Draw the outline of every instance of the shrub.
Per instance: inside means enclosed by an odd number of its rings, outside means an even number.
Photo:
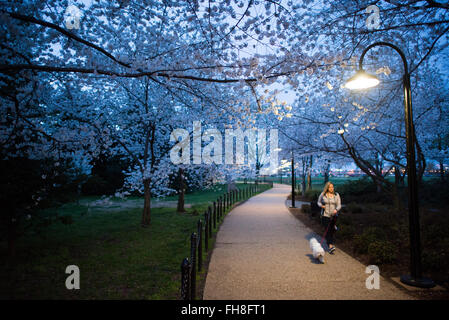
[[[422,254],[422,265],[424,270],[429,271],[443,271],[449,269],[449,255],[447,252],[447,246],[449,246],[449,239],[444,239],[441,244],[441,247],[435,247],[430,250],[424,250]]]
[[[305,213],[311,213],[311,206],[308,204],[302,204],[301,209],[302,212]]]
[[[297,191],[295,191],[295,199],[296,199],[301,196],[301,193]],[[292,200],[292,193],[290,193],[287,198],[287,200]]]
[[[364,254],[368,253],[368,249],[370,244],[376,241],[386,240],[386,235],[383,229],[382,229],[375,227],[368,227],[362,234],[354,236],[354,251],[357,253]]]
[[[349,195],[362,196],[362,195],[367,193],[368,192],[376,192],[376,187],[375,185],[370,178],[366,176],[362,178],[357,180],[351,180],[346,182],[340,186],[339,186],[337,191],[341,194],[344,195]]]
[[[449,184],[438,179],[439,180],[428,180],[430,181],[423,180],[420,186],[419,192],[420,202],[422,204],[429,204],[435,206],[435,205],[439,207],[444,207],[449,205],[449,197],[446,196],[449,192]]]
[[[353,223],[352,219],[344,215],[340,215],[338,216],[337,225],[338,223],[348,225],[352,225]]]
[[[60,216],[59,219],[61,222],[62,223],[66,225],[73,224],[73,219],[71,215],[62,215],[64,216]]]
[[[363,208],[359,205],[353,202],[352,202],[347,205],[345,210],[348,212],[355,213],[353,214],[361,213],[363,212]]]
[[[384,240],[377,240],[369,244],[367,252],[369,256],[370,263],[375,264],[386,264],[395,262],[396,258],[396,248],[391,242]]]
[[[316,190],[310,189],[312,190],[307,190],[305,193],[305,197],[309,199],[311,199],[316,202],[317,201],[319,196],[321,192]]]
[[[354,227],[350,225],[344,224],[339,224],[338,226],[339,230],[337,231],[336,236],[340,239],[344,240],[351,239],[354,237],[355,231]]]
[[[347,181],[335,191],[339,192],[343,202],[351,202],[376,203],[383,203],[388,204],[392,203],[391,196],[387,196],[383,193],[377,193],[377,186],[372,181],[369,177],[364,177],[358,180],[352,181]]]
[[[114,190],[110,188],[110,186],[107,181],[102,178],[101,177],[96,175],[91,175],[87,180],[82,186],[82,190],[83,194],[88,195],[98,195],[111,194],[115,191]]]

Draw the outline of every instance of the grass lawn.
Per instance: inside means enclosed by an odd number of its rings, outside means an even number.
[[[335,186],[338,190],[338,187],[346,183],[346,182],[350,182],[359,180],[365,176],[343,177],[331,176],[329,179]],[[312,190],[318,192],[322,192],[324,185],[324,176],[316,176],[312,178]],[[265,177],[266,181],[272,181],[275,183],[281,183],[281,177],[269,177]],[[291,185],[291,177],[282,176],[282,184]],[[436,176],[424,176],[422,181],[428,181],[437,180],[440,178]],[[394,182],[394,177],[388,175],[387,180]],[[296,176],[296,184],[301,184],[301,179]],[[260,179],[263,181],[263,178]]]
[[[0,266],[0,299],[180,299],[180,266],[183,258],[190,255],[190,234],[196,230],[198,220],[209,204],[225,192],[225,186],[217,186],[212,189],[186,195],[185,202],[192,204],[187,213],[178,214],[175,208],[153,208],[151,226],[144,229],[140,225],[143,203],[141,207],[137,201],[135,207],[127,206],[109,211],[95,207],[88,210],[82,201],[93,201],[100,198],[89,197],[77,203],[70,203],[58,208],[45,211],[50,215],[56,211],[61,215],[70,215],[73,220],[72,224],[55,223],[48,226],[42,236],[30,233],[18,240],[16,257],[12,259],[7,257],[6,242],[0,242],[0,255],[2,262]],[[65,272],[67,265],[77,265],[80,270],[80,290],[66,290],[65,281],[68,276]],[[168,197],[162,200],[175,201],[177,197]],[[205,272],[201,272],[199,281],[204,280]],[[205,253],[203,261],[207,258]]]
[[[349,181],[355,181],[360,179],[360,177],[333,177],[331,176],[329,180],[337,187]],[[318,177],[312,177],[312,189],[318,191],[322,191],[322,190],[324,186],[324,177],[316,176]],[[281,183],[281,178],[279,177],[266,177],[266,181],[272,181],[275,183]],[[291,176],[289,177],[283,176],[282,179],[282,184],[292,185],[291,184]],[[300,184],[301,183],[301,179],[297,177],[296,178],[296,184]],[[263,177],[261,180],[263,181]]]

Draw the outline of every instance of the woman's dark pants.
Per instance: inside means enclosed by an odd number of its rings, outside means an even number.
[[[325,216],[322,216],[322,223],[325,229],[326,230],[327,230],[325,237],[328,247],[331,243],[333,246],[334,242],[335,224],[336,218],[334,217],[330,218]]]

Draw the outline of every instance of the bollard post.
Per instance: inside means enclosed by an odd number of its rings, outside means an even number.
[[[220,217],[221,219],[220,212],[220,207],[221,197],[218,197],[217,202],[217,222],[219,225],[220,221]]]
[[[227,210],[228,206],[228,195],[226,192],[224,195],[224,209]]]
[[[213,237],[212,236],[212,215],[211,208],[209,205],[208,210],[208,215],[209,221],[208,219],[209,227],[208,225],[209,234],[209,238]]]
[[[213,203],[213,219],[214,229],[216,229],[217,215],[217,208],[215,200]]]
[[[208,250],[208,223],[209,225],[208,221],[208,217],[207,210],[204,215],[205,216],[204,225],[205,231],[204,235],[205,247],[206,253]]]
[[[222,196],[219,197],[219,203],[218,201],[219,207],[219,220],[221,220],[222,216]]]
[[[181,300],[190,300],[190,263],[188,259],[189,258],[184,258],[181,265]]]
[[[190,296],[190,300],[195,300],[196,294],[196,255],[197,241],[197,237],[196,233],[192,233],[191,236],[191,270],[190,287],[191,291]]]
[[[200,218],[198,221],[197,228],[198,240],[197,238],[198,246],[198,271],[199,273],[202,269],[202,222]]]
[[[226,194],[223,194],[223,209],[225,212],[226,208]]]

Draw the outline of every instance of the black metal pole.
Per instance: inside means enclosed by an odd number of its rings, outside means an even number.
[[[215,200],[213,203],[213,223],[214,229],[216,229],[217,217],[217,208]]]
[[[208,218],[208,212],[206,211],[204,215],[204,230],[205,228],[204,234],[205,250],[207,253],[208,249],[208,233],[209,235],[208,226],[209,225]]]
[[[292,163],[291,167],[292,175],[292,203],[291,208],[296,208],[295,205],[295,178],[294,163],[294,159],[293,150],[292,152]]]
[[[221,195],[218,199],[218,221],[222,220],[221,219]]]
[[[410,275],[402,275],[400,278],[401,282],[413,286],[425,288],[431,288],[436,285],[431,279],[422,277],[421,258],[420,224],[419,219],[418,186],[416,172],[415,147],[415,134],[413,121],[411,89],[410,82],[410,75],[408,71],[408,66],[406,58],[403,52],[395,45],[385,42],[377,42],[372,44],[365,49],[360,57],[359,64],[359,69],[363,70],[363,59],[368,50],[376,46],[387,46],[395,50],[401,57],[404,67],[403,85],[404,87],[404,103],[406,134],[407,158],[408,194],[409,225],[410,239]]]
[[[198,221],[197,228],[198,240],[197,238],[198,244],[198,272],[201,272],[202,266],[202,241],[203,237],[202,226],[202,222],[200,218]]]
[[[195,300],[196,294],[196,255],[197,241],[197,237],[196,233],[192,233],[191,236],[191,267],[190,288],[191,292],[190,294],[190,298],[191,300]]]
[[[208,221],[209,225],[208,228],[209,233],[208,235],[210,239],[212,236],[212,219],[213,219],[212,215],[212,211],[210,206],[208,206]]]
[[[190,266],[191,266],[189,261],[188,258],[184,258],[181,265],[181,300],[190,300],[190,292],[191,294],[190,287]]]

